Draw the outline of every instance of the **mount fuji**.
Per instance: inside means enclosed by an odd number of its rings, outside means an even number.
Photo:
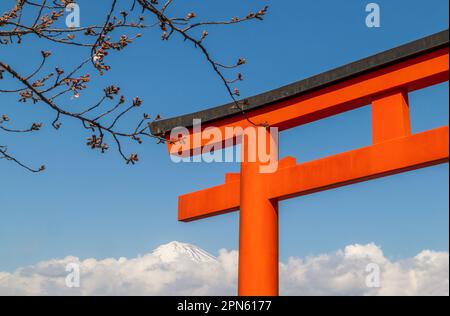
[[[184,258],[199,263],[210,263],[217,262],[217,258],[200,248],[194,245],[174,241],[167,244],[162,245],[155,249],[151,254],[156,257],[160,258],[161,261],[166,263],[175,262],[180,259]]]

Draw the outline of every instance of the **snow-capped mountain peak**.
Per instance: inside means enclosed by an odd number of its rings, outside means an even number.
[[[160,246],[151,253],[160,258],[164,262],[173,262],[180,258],[180,257],[184,257],[196,262],[213,262],[218,260],[215,257],[202,249],[194,245],[174,241]]]

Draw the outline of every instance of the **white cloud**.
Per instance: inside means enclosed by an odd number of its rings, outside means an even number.
[[[236,294],[238,253],[234,251],[221,250],[216,258],[195,246],[174,242],[160,247],[152,253],[132,259],[121,258],[100,260],[92,259],[81,260],[75,257],[69,257],[59,260],[51,260],[39,263],[33,266],[18,269],[13,273],[0,273],[0,295],[232,295]],[[342,250],[332,253],[309,257],[304,259],[290,258],[287,263],[280,263],[280,290],[282,295],[449,295],[449,254],[443,252],[423,251],[413,258],[400,261],[392,261],[385,257],[380,247],[373,244],[366,245],[351,245]],[[68,263],[79,263],[81,272],[81,288],[68,288],[65,283],[66,267]],[[370,263],[375,263],[381,268],[380,288],[370,288],[366,286],[366,266]]]
[[[287,264],[281,264],[280,275],[283,293],[287,295],[405,295],[449,295],[449,254],[443,252],[423,251],[413,258],[394,262],[385,257],[380,247],[373,244],[366,245],[351,245],[335,253],[311,257],[305,259],[291,258]],[[365,268],[372,263],[378,264],[380,271],[380,288],[370,288],[366,286],[366,279],[368,275]]]

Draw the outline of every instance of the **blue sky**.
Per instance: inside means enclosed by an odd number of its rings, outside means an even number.
[[[128,167],[113,150],[104,156],[85,147],[86,134],[74,122],[64,121],[63,128],[57,132],[49,128],[30,136],[0,134],[0,143],[7,142],[18,157],[36,164],[46,163],[48,170],[40,175],[30,174],[10,163],[0,162],[0,271],[7,271],[42,260],[70,255],[81,257],[133,257],[172,240],[193,243],[215,254],[219,248],[238,249],[238,212],[187,224],[177,222],[177,196],[222,183],[225,172],[238,171],[237,164],[172,164],[164,146],[148,141],[139,148],[141,163]],[[381,29],[370,29],[365,26],[365,5],[370,1],[256,1],[185,1],[175,8],[180,12],[196,11],[197,15],[212,18],[245,15],[248,11],[269,4],[271,8],[265,21],[228,28],[212,28],[207,43],[210,51],[222,61],[230,63],[243,56],[249,61],[243,70],[246,79],[239,89],[245,97],[272,89],[448,28],[448,1],[378,0],[381,10]],[[448,164],[285,201],[280,206],[280,258],[285,261],[289,256],[304,256],[336,250],[349,244],[375,242],[392,258],[409,257],[424,249],[448,251],[449,233]],[[107,81],[119,84],[124,94],[132,97],[138,95],[143,99],[146,112],[170,117],[229,102],[226,91],[198,51],[176,38],[167,44],[160,41],[160,31],[147,30],[138,42],[110,59],[113,68],[106,79],[94,79],[93,84],[97,87],[77,100],[65,100],[68,107],[75,107],[96,99]],[[281,156],[294,155],[298,161],[306,161],[370,144],[370,108],[367,107],[285,132],[281,135]],[[448,124],[448,83],[411,94],[411,117],[414,133]],[[1,96],[1,111],[23,122],[43,121],[49,125],[49,112],[39,106],[17,104],[14,96]],[[42,48],[31,40],[24,43],[30,48],[0,47],[0,59],[25,71],[38,61],[32,48]],[[80,1],[82,24],[87,23],[104,11],[103,1],[86,1]],[[51,47],[56,63],[72,63],[80,58],[79,50]]]

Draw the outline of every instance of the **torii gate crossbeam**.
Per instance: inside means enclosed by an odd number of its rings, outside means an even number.
[[[201,132],[212,126],[224,130],[227,126],[247,128],[251,121],[277,127],[281,131],[367,105],[372,106],[372,145],[313,161],[299,164],[291,156],[280,160],[277,171],[263,175],[258,169],[265,164],[261,161],[246,161],[246,154],[250,146],[258,146],[249,142],[243,144],[243,160],[240,174],[226,174],[224,184],[179,197],[179,220],[187,222],[234,211],[240,210],[239,275],[239,294],[249,296],[278,295],[278,202],[287,199],[442,163],[449,162],[449,130],[446,126],[411,135],[408,93],[447,81],[449,77],[449,32],[447,30],[273,91],[241,101],[241,107],[245,108],[248,117],[244,118],[239,109],[230,104],[196,113],[153,123],[151,127],[154,135],[168,138],[169,153],[175,154],[170,137],[170,130],[179,126],[190,128],[189,149],[184,155],[192,155],[198,147],[204,147],[209,140],[192,141],[198,132],[192,128],[193,119],[201,119],[203,124]],[[273,135],[265,133],[263,141],[271,143]],[[233,135],[237,140],[244,135]]]

